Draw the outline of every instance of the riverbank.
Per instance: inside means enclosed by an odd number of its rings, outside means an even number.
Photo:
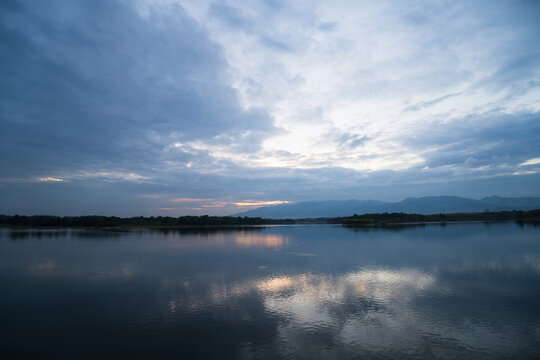
[[[345,226],[372,226],[398,225],[415,224],[450,223],[461,222],[490,222],[513,221],[525,223],[536,223],[540,222],[540,209],[526,211],[506,211],[494,212],[472,213],[464,213],[432,214],[428,215],[399,213],[386,213],[355,215],[348,217],[342,218],[340,223]]]
[[[486,222],[515,221],[525,223],[540,223],[540,209],[525,211],[509,211],[474,213],[452,213],[423,215],[419,214],[395,213],[356,214],[348,217],[311,218],[301,219],[266,219],[258,217],[203,216],[159,217],[132,217],[128,218],[101,216],[73,216],[65,217],[41,215],[28,216],[14,215],[0,215],[0,227],[19,228],[95,228],[115,230],[143,228],[147,229],[208,228],[231,228],[261,226],[299,224],[339,224],[350,227],[376,227],[392,225],[468,222]]]

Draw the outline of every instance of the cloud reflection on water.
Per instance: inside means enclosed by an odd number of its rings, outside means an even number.
[[[266,247],[280,249],[283,245],[288,243],[288,238],[285,237],[279,234],[259,234],[251,232],[243,232],[237,234],[235,242],[238,246],[245,247]]]
[[[124,232],[112,241],[91,241],[75,233],[49,241],[1,241],[4,251],[2,266],[18,276],[12,280],[13,309],[19,309],[20,298],[34,299],[46,294],[63,306],[32,310],[36,320],[44,312],[67,318],[103,319],[97,326],[104,345],[121,329],[132,337],[140,333],[160,344],[164,333],[170,334],[171,344],[193,349],[195,338],[219,347],[229,346],[228,357],[262,358],[293,358],[300,354],[306,358],[343,358],[383,356],[389,358],[418,357],[427,358],[473,357],[488,354],[502,356],[536,354],[540,342],[537,311],[539,254],[536,230],[508,224],[487,227],[481,224],[407,229],[401,232],[385,231],[358,233],[335,227],[298,227],[194,233],[144,231]],[[64,335],[69,337],[81,325],[77,321]],[[11,326],[18,326],[21,316],[13,316]],[[27,284],[22,294],[20,283]],[[24,273],[17,272],[24,263]]]
[[[264,279],[257,284],[257,289],[263,294],[265,309],[270,312],[288,318],[289,322],[283,328],[322,329],[339,333],[345,329],[345,325],[355,321],[359,316],[365,320],[375,314],[395,313],[398,307],[406,307],[409,300],[420,295],[434,284],[436,279],[433,275],[424,273],[414,269],[363,269],[356,272],[335,276],[326,275],[304,274],[293,277],[285,276]],[[395,314],[389,317],[395,320]]]
[[[29,270],[32,275],[39,276],[51,276],[56,274],[58,269],[54,261],[50,259],[41,259],[43,260],[38,260],[31,263],[29,267]]]
[[[230,232],[215,232],[210,235],[206,234],[192,235],[185,237],[173,237],[173,242],[161,244],[161,246],[169,247],[177,249],[194,249],[217,248],[224,247],[233,244],[241,248],[269,248],[277,250],[280,249],[288,244],[288,237],[278,234],[259,233],[260,229],[249,230]]]

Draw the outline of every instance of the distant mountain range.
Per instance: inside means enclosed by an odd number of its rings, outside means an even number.
[[[408,198],[399,202],[385,202],[373,200],[355,200],[339,201],[335,200],[325,201],[312,201],[264,207],[236,214],[233,216],[263,217],[261,218],[280,219],[291,218],[291,219],[348,216],[355,214],[394,212],[425,214],[468,212],[498,211],[511,210],[525,210],[540,209],[540,198],[535,197],[507,198],[495,196],[488,197],[478,200],[454,196],[431,196],[416,198]]]

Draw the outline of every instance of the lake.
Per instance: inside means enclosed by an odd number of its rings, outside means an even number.
[[[124,231],[74,229],[38,230],[0,230],[0,356],[4,359],[54,358],[58,359],[147,358],[279,359],[424,358],[540,358],[540,227],[507,223],[471,223],[363,229],[352,229],[329,225],[302,225],[179,231],[136,230]]]

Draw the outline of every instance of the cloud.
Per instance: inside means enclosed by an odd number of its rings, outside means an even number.
[[[264,37],[261,39],[262,45],[263,43],[266,47],[281,51],[287,52],[291,51],[291,50],[288,45],[282,42],[269,37]]]
[[[538,119],[540,112],[540,64],[537,60],[540,29],[537,19],[540,7],[534,2],[457,3],[450,1],[432,2],[278,1],[255,2],[171,1],[137,2],[99,0],[75,2],[1,2],[0,7],[0,66],[3,76],[0,86],[0,187],[3,212],[18,212],[150,214],[160,208],[170,214],[238,212],[235,203],[266,204],[278,201],[363,198],[398,200],[408,196],[449,194],[478,197],[486,195],[538,195],[538,167],[528,161],[540,157]],[[184,198],[214,201],[179,205],[169,200]]]
[[[246,30],[250,30],[253,25],[251,21],[247,18],[242,15],[238,9],[234,8],[223,3],[212,3],[209,8],[208,12],[209,14],[225,24],[232,27]]]
[[[335,29],[338,25],[338,23],[334,21],[330,21],[332,22],[327,22],[321,23],[318,27],[319,30],[324,31],[331,31]]]
[[[532,158],[518,165],[520,166],[535,165],[540,164],[540,158]]]
[[[9,8],[2,12],[2,54],[1,66],[5,75],[0,89],[2,96],[2,169],[14,173],[41,173],[67,169],[103,172],[118,171],[135,173],[155,170],[155,165],[162,165],[168,155],[164,150],[169,144],[186,139],[193,141],[203,140],[224,144],[231,142],[232,137],[239,136],[234,142],[237,147],[256,148],[263,134],[273,131],[272,120],[263,110],[241,108],[234,90],[228,85],[226,77],[227,63],[221,54],[221,50],[180,6],[155,7],[144,16],[127,2],[85,1],[68,5],[58,2],[46,4],[23,3],[16,9]],[[174,160],[188,162],[192,156],[176,152]]]
[[[41,177],[37,178],[38,181],[47,182],[63,182],[64,180],[59,178],[49,177]]]
[[[455,96],[460,94],[458,93],[453,93],[455,94],[450,94],[442,96],[432,100],[426,101],[422,101],[412,106],[410,106],[404,109],[404,111],[415,111],[438,104],[438,103]]]
[[[538,135],[540,131],[540,113],[528,114],[529,113],[508,115],[495,112],[477,115],[473,115],[463,118],[454,120],[445,124],[434,124],[431,128],[422,130],[418,129],[418,135],[412,135],[405,140],[409,145],[425,151],[426,165],[432,167],[437,167],[458,164],[464,166],[471,164],[480,165],[488,165],[495,167],[502,165],[514,168],[528,158],[540,153],[540,147],[538,143]]]

